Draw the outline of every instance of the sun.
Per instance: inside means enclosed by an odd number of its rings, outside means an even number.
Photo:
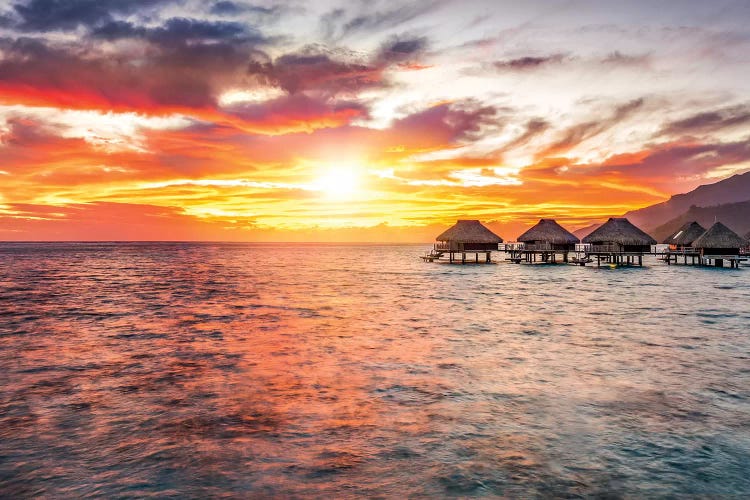
[[[332,166],[327,168],[317,179],[314,183],[315,189],[323,193],[326,198],[334,200],[346,200],[353,199],[359,194],[360,188],[360,180],[359,169],[353,165],[347,166]]]

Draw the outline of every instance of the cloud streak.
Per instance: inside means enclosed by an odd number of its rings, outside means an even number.
[[[528,56],[512,59],[497,61],[492,64],[498,71],[525,71],[537,69],[554,64],[562,63],[565,59],[564,54],[553,54],[553,55],[537,57],[535,56]]]

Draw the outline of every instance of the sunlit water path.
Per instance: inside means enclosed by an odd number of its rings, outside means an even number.
[[[649,258],[644,268],[618,269],[565,266],[423,264],[418,258],[426,246],[326,246],[211,244],[0,244],[0,497],[221,496],[506,496],[677,495],[744,496],[750,489],[750,267],[737,270],[667,266]]]

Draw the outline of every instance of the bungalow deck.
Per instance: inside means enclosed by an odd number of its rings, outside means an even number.
[[[724,267],[724,261],[728,262],[730,268],[739,268],[740,264],[746,261],[750,260],[750,256],[741,254],[735,255],[711,255],[701,254],[698,250],[690,248],[684,249],[671,249],[659,254],[661,259],[669,265],[675,264],[699,266]]]
[[[518,264],[522,262],[531,263],[541,263],[554,264],[558,262],[558,256],[562,257],[559,262],[570,263],[569,253],[576,253],[572,250],[562,250],[553,248],[552,245],[541,245],[537,244],[533,245],[521,243],[507,243],[499,245],[499,250],[505,252],[508,256],[505,260]]]
[[[621,251],[619,246],[576,244],[573,249],[555,249],[550,245],[530,245],[522,243],[507,243],[499,245],[499,249],[507,254],[506,260],[518,264],[523,262],[531,264],[538,263],[554,264],[558,262],[583,266],[595,262],[600,267],[602,263],[620,265],[637,265],[642,266],[642,258],[645,252]]]

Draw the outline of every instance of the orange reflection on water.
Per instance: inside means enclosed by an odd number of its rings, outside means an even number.
[[[746,351],[745,319],[730,310],[693,315],[695,304],[678,300],[658,284],[668,275],[677,286],[715,278],[698,270],[657,268],[616,272],[569,266],[429,266],[418,261],[419,247],[153,244],[69,244],[4,249],[11,263],[2,276],[0,355],[3,371],[0,448],[7,460],[0,462],[0,482],[13,496],[157,495],[238,496],[369,496],[522,495],[526,493],[595,494],[607,491],[612,471],[624,463],[636,473],[623,491],[650,482],[649,469],[637,469],[639,451],[664,469],[687,459],[699,464],[702,456],[676,444],[742,415],[746,375],[740,353]],[[734,289],[722,289],[722,300],[745,300],[750,292],[733,274],[721,275]],[[726,461],[714,470],[730,487],[743,476]],[[649,303],[617,300],[647,285],[652,294]],[[722,399],[722,409],[707,403],[705,393]],[[665,443],[658,456],[649,451],[654,442]],[[706,285],[708,299],[717,289]]]

